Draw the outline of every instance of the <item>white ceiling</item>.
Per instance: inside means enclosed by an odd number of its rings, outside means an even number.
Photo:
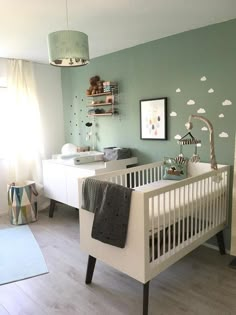
[[[99,56],[157,39],[185,31],[225,21],[236,18],[236,0],[122,0],[68,0],[69,29],[80,30],[89,36],[90,58]],[[47,42],[47,34],[51,32],[66,29],[66,0],[0,0],[0,57],[32,60],[37,62],[48,63]]]

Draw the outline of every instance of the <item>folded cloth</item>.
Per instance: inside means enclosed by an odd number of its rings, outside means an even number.
[[[103,197],[103,193],[108,183],[109,182],[101,181],[89,177],[84,180],[82,187],[82,208],[88,211],[95,213],[98,208],[100,208],[102,201]]]
[[[95,213],[92,229],[92,238],[96,239],[100,241],[117,247],[124,248],[126,240],[128,225],[130,206],[132,189],[113,183],[98,180],[90,178],[86,178],[84,182],[82,191],[83,193],[83,208],[87,210]]]

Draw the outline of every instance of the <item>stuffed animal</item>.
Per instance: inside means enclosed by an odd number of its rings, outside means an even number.
[[[95,76],[90,78],[90,85],[89,89],[87,89],[86,93],[87,95],[91,95],[98,94],[103,92],[103,81],[101,81],[99,76],[97,75]]]

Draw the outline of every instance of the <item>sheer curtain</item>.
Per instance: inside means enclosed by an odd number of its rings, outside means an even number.
[[[31,62],[18,60],[11,60],[0,58],[0,214],[6,212],[8,207],[7,202],[7,183],[14,181],[25,180],[27,179],[36,181],[39,193],[43,183],[42,176],[42,159],[46,159],[51,158],[52,154],[60,152],[62,146],[65,142],[64,133],[64,124],[63,107],[61,83],[61,72],[59,68]],[[44,209],[48,204],[48,201],[42,197],[38,198],[38,209]]]
[[[44,153],[42,139],[42,134],[39,107],[37,100],[36,90],[32,63],[27,61],[19,60],[8,60],[7,83],[8,87],[7,106],[5,126],[6,133],[5,135],[4,152],[5,157],[9,162],[9,181],[20,181],[28,179],[34,180],[38,184],[42,184],[42,160],[44,157]]]

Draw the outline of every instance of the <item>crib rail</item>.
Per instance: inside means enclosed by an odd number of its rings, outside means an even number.
[[[229,183],[229,167],[223,167],[221,169],[197,176],[172,185],[167,188],[150,191],[145,194],[145,199],[148,209],[145,220],[149,220],[149,238],[147,246],[149,247],[149,259],[148,263],[152,265],[152,269],[163,269],[162,263],[166,265],[166,261],[180,252],[204,237],[204,235],[210,234],[214,235],[215,230],[223,228],[227,221],[227,214]]]
[[[99,175],[96,175],[96,179],[112,182],[123,186],[131,188],[135,188],[144,185],[161,180],[162,179],[163,171],[163,162],[154,162],[156,163],[152,163],[148,164],[116,171],[111,172]]]

